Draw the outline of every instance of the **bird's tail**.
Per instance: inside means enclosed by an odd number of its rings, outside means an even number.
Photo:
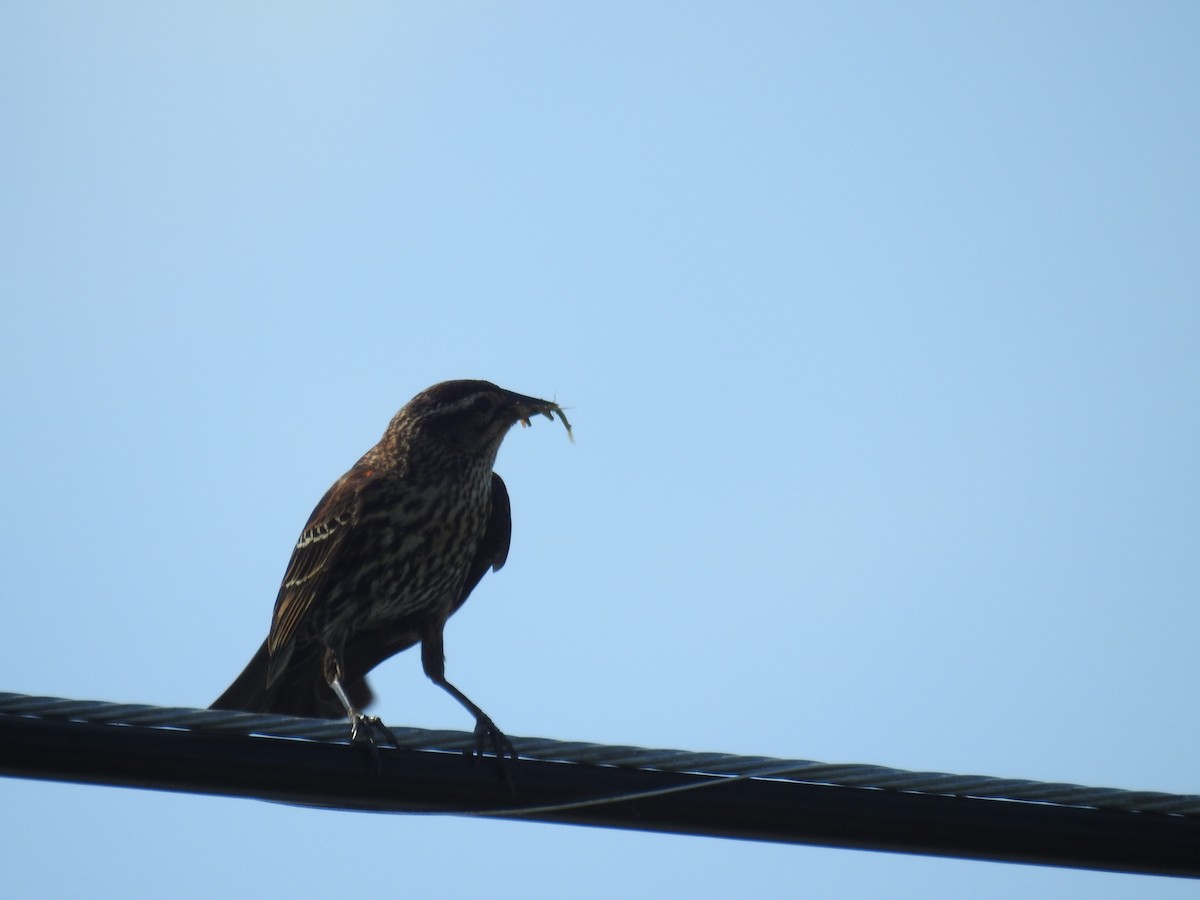
[[[271,657],[265,640],[242,672],[209,708],[321,718],[339,718],[347,714],[325,679],[320,654],[293,654],[284,671],[268,687],[267,676]],[[372,701],[373,694],[365,678],[345,686],[352,704],[360,711]]]

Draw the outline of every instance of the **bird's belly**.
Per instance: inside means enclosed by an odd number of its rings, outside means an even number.
[[[426,619],[444,618],[453,610],[482,537],[484,516],[460,505],[455,511],[433,509],[420,527],[414,527],[411,519],[404,523],[397,523],[391,545],[381,549],[368,577],[354,587],[355,594],[370,601],[366,605],[366,615],[356,623],[357,627],[376,628],[393,624],[402,628]]]

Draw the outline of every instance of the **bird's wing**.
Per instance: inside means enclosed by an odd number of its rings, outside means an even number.
[[[333,485],[314,509],[294,549],[277,597],[268,642],[273,664],[268,683],[278,674],[287,655],[279,650],[286,647],[323,585],[326,576],[350,532],[358,520],[365,498],[378,484],[378,469],[360,462]]]

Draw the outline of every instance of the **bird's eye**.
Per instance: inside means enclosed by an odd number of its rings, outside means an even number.
[[[486,396],[478,396],[473,402],[473,409],[480,414],[486,414],[491,412],[493,408],[493,402],[491,398]]]

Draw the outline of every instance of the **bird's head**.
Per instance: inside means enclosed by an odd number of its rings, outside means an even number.
[[[553,420],[556,413],[571,436],[571,426],[558,404],[508,391],[484,380],[457,380],[439,383],[419,393],[397,413],[388,429],[411,452],[421,447],[448,450],[456,454],[494,458],[506,433],[517,421],[527,426],[531,417],[541,415]]]

